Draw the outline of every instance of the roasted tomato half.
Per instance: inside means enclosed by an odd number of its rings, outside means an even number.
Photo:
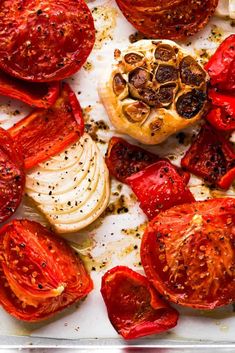
[[[65,149],[69,145],[77,140],[83,134],[84,128],[84,122],[81,108],[75,94],[68,85],[64,83],[61,90],[60,95],[52,107],[45,109],[38,109],[34,111],[25,118],[8,130],[17,145],[21,146],[25,162],[25,166],[27,169],[32,167]]]
[[[106,273],[102,279],[102,283],[101,292],[108,311],[109,318],[116,331],[126,339],[133,339],[144,336],[164,332],[176,326],[178,318],[178,312],[174,309],[170,307],[168,303],[161,299],[155,288],[151,286],[147,278],[124,266],[117,266]]]
[[[0,222],[7,220],[16,210],[20,203],[22,199],[25,184],[24,163],[23,157],[18,145],[14,142],[8,132],[1,128],[0,129]]]
[[[176,206],[159,214],[148,226],[142,239],[141,252],[141,259],[148,279],[164,297],[173,302],[184,306],[201,309],[212,309],[232,303],[235,299],[235,199],[231,198],[209,200]]]
[[[87,273],[81,260],[63,240],[38,223],[27,220],[15,220],[3,227],[0,231],[0,303],[6,311],[18,319],[31,322],[38,321],[45,319],[75,302],[83,298],[92,290],[93,286],[91,279]]]
[[[91,51],[95,40],[95,32],[93,18],[84,0],[13,0],[4,0],[0,2],[0,67],[11,75],[28,81],[41,82],[61,80],[75,73],[84,63]]]
[[[119,7],[127,19],[135,28],[148,37],[153,38],[164,38],[178,40],[194,34],[205,27],[216,8],[218,4],[218,0],[167,0],[116,0]]]

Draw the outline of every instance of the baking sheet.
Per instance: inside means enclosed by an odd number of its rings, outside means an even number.
[[[2,336],[17,336],[28,335],[32,337],[59,339],[81,339],[116,340],[120,343],[120,338],[113,328],[108,319],[103,301],[99,291],[101,278],[104,272],[116,265],[126,265],[143,274],[143,270],[140,264],[139,249],[141,239],[147,219],[140,209],[133,195],[128,187],[112,180],[112,194],[109,208],[101,218],[86,229],[72,235],[64,235],[81,254],[91,272],[95,288],[85,301],[68,309],[54,318],[39,324],[26,324],[16,320],[0,309],[0,344]],[[113,51],[117,48],[121,49],[129,44],[129,35],[135,33],[133,26],[129,25],[116,6],[114,1],[101,1],[97,0],[89,3],[95,19],[95,23],[98,33],[95,47],[86,64],[80,72],[68,80],[78,97],[84,111],[87,127],[92,132],[92,136],[98,140],[100,149],[105,153],[107,140],[113,135],[118,135],[110,123],[103,107],[100,102],[96,88],[98,82],[106,68],[113,59]],[[142,342],[158,344],[163,345],[169,341],[174,343],[207,341],[235,343],[235,314],[232,305],[224,308],[208,312],[177,307],[181,314],[177,327],[165,334],[145,338]],[[205,30],[182,44],[189,50],[201,56],[202,63],[227,35],[235,32],[235,24],[230,20],[222,20],[214,17]],[[21,103],[0,97],[0,126],[7,128],[27,114],[31,110]],[[176,137],[172,137],[162,144],[148,149],[162,156],[168,156],[176,165],[187,147],[181,144]],[[191,190],[199,201],[208,197],[225,196],[219,192],[212,192],[202,185],[199,179],[192,177],[190,181]],[[24,201],[14,217],[26,217],[46,224],[45,219],[29,204],[28,199]],[[186,136],[186,141],[190,142],[190,136],[199,128],[185,130]],[[235,187],[228,191],[229,195],[235,196]],[[102,129],[97,127],[106,124],[108,128]],[[125,136],[130,142],[134,141]],[[235,141],[235,135],[231,138]],[[121,213],[117,214],[117,208]]]

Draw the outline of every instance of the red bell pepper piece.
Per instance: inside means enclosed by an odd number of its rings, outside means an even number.
[[[226,113],[223,108],[213,108],[206,116],[206,118],[216,129],[226,131],[230,131],[235,130],[235,116],[233,117],[227,114]]]
[[[159,156],[143,149],[135,145],[129,143],[123,139],[118,137],[112,137],[109,142],[107,153],[106,151],[105,161],[111,175],[121,182],[125,183],[125,179],[131,175],[143,169],[147,166],[159,160]]]
[[[212,88],[210,90],[209,88],[208,95],[210,99],[211,99],[214,106],[220,107],[224,110],[226,114],[234,118],[235,120],[235,96],[233,95],[229,95],[225,93],[219,92],[216,90]]]
[[[223,136],[209,125],[205,124],[202,128],[199,134],[181,161],[181,166],[196,175],[203,178],[206,182],[224,189],[228,189],[235,178],[235,152],[230,142],[226,140]]]
[[[64,83],[61,90],[60,95],[52,107],[45,109],[37,109],[8,130],[13,139],[22,150],[25,162],[26,169],[31,168],[65,149],[69,145],[75,142],[83,134],[84,128],[84,122],[81,108],[75,94],[71,89],[68,84]]]
[[[164,332],[176,326],[179,314],[176,310],[171,307],[168,303],[161,299],[158,293],[151,285],[147,278],[124,266],[118,266],[108,271],[104,276],[103,275],[101,290],[102,295],[107,308],[109,318],[116,331],[126,339],[133,339],[145,336]]]
[[[112,137],[109,142],[109,144],[105,159],[107,167],[108,167],[110,174],[120,181],[124,183],[126,182],[126,178],[142,170],[148,166],[160,160],[159,156],[141,148],[141,147],[134,145],[129,143],[123,139],[118,137]],[[190,177],[190,173],[183,171],[181,168],[175,167],[183,179],[186,185],[189,181]],[[166,159],[163,160],[167,161],[171,163]]]
[[[8,75],[2,71],[0,71],[0,95],[6,96],[15,99],[17,99],[31,106],[41,108],[47,108],[54,104],[59,94],[59,82],[43,83],[36,83],[26,82],[12,77]]]
[[[143,170],[134,174],[126,179],[126,183],[129,184],[135,194],[140,202],[140,206],[150,220],[153,218],[161,211],[168,209],[173,206],[185,203],[189,203],[195,201],[195,200],[192,194],[185,184],[183,179],[172,164],[166,160],[161,160],[147,167]]]
[[[219,89],[233,91],[235,90],[235,33],[226,38],[218,48],[214,54],[205,66],[205,68],[208,72],[211,79],[211,84],[219,88]]]

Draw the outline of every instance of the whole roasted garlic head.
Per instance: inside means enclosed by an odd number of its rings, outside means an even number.
[[[194,58],[182,48],[174,42],[167,40],[141,40],[132,44],[124,51],[119,53],[115,63],[107,74],[107,78],[101,82],[99,89],[99,94],[111,121],[118,131],[129,135],[143,143],[148,144],[156,144],[160,143],[176,132],[193,124],[201,118],[205,111],[207,106],[207,97],[206,93],[208,77],[206,72]]]

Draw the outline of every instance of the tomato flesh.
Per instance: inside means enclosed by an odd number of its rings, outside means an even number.
[[[151,286],[146,277],[143,276],[124,266],[117,266],[106,273],[102,279],[102,283],[101,292],[106,305],[110,321],[119,334],[120,334],[126,339],[132,339],[149,335],[163,332],[172,328],[177,324],[178,316],[178,312],[161,299],[155,289]]]
[[[0,68],[11,75],[25,80],[37,82],[43,82],[61,80],[75,73],[83,65],[91,51],[95,40],[95,32],[93,19],[89,9],[83,0],[14,0],[3,0],[0,4]]]
[[[147,0],[143,1],[137,0],[116,0],[119,7],[122,12],[127,19],[136,29],[150,38],[163,38],[177,40],[184,39],[188,36],[193,35],[206,26],[210,18],[213,14],[218,4],[218,0],[201,0],[197,1],[191,0]]]
[[[77,140],[83,134],[84,128],[84,124],[82,112],[80,105],[74,93],[68,85],[64,83],[60,95],[52,107],[45,109],[39,109],[32,112],[32,113],[8,130],[17,145],[21,146],[25,162],[25,166],[27,169],[32,167],[65,149],[69,145]]]
[[[201,309],[212,309],[232,303],[235,299],[235,199],[229,198],[215,199],[176,206],[161,213],[151,221],[146,230],[141,245],[141,259],[148,279],[164,297],[173,302],[185,306]]]
[[[20,320],[31,321],[39,321],[45,319],[75,302],[85,297],[93,288],[92,282],[82,262],[79,258],[65,242],[39,224],[28,220],[15,220],[3,227],[0,232],[0,304],[12,315]]]

